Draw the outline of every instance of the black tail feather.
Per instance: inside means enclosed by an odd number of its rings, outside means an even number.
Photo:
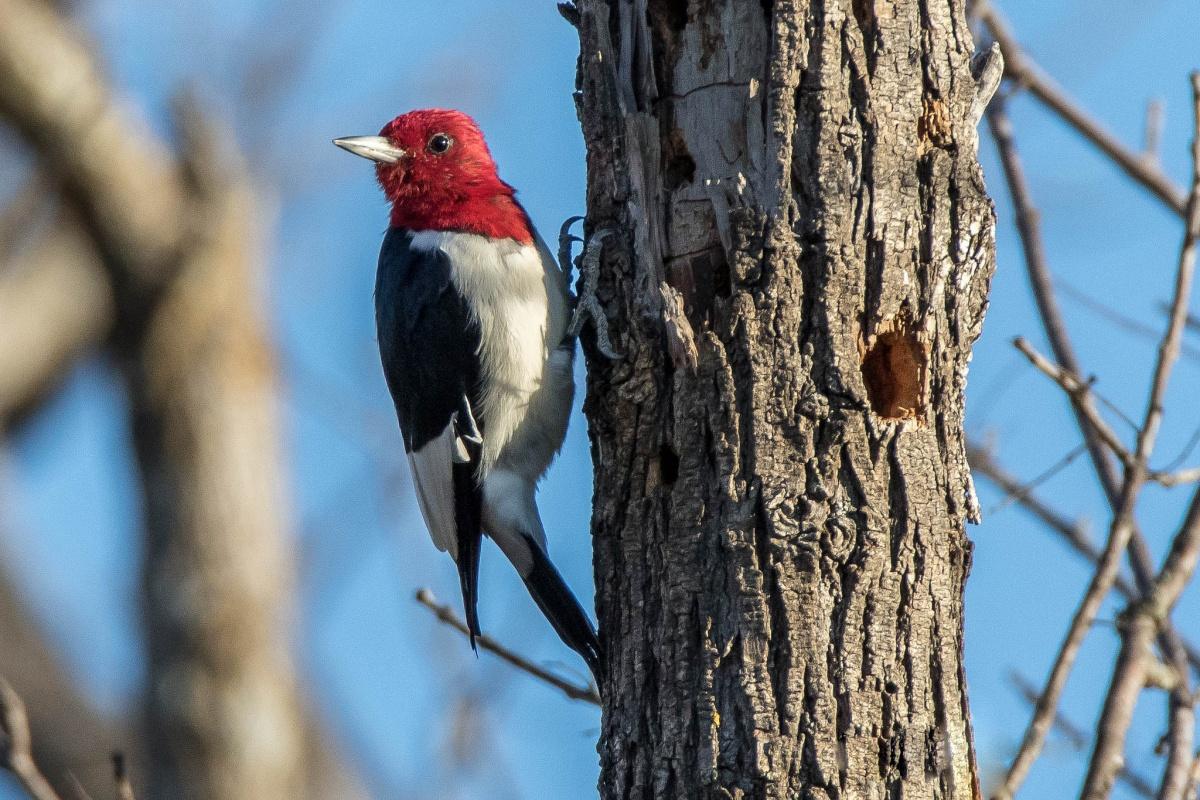
[[[536,603],[565,644],[582,656],[599,685],[601,664],[603,655],[601,645],[590,619],[541,547],[531,540],[529,544],[532,555],[533,565],[529,575],[524,578],[525,585]]]
[[[481,524],[481,495],[475,477],[475,466],[472,462],[453,465],[457,538],[456,562],[459,574],[465,614],[471,646],[477,652],[476,639],[481,633],[477,611],[479,563],[482,537]]]

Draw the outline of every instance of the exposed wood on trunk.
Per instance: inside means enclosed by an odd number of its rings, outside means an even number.
[[[599,617],[606,642],[601,792],[602,798],[971,798],[978,792],[962,662],[962,592],[972,553],[964,524],[978,515],[964,448],[963,395],[971,346],[980,333],[994,261],[994,219],[975,154],[979,101],[970,63],[973,46],[960,3],[691,0],[580,1],[579,109],[588,153],[588,231],[611,228],[599,291],[621,360],[602,359],[590,345],[587,404],[596,474],[593,524]],[[696,369],[677,369],[669,353],[663,282],[682,297],[697,349]]]

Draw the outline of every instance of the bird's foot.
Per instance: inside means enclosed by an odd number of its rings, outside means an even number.
[[[572,247],[574,243],[584,241],[581,237],[571,234],[570,229],[578,222],[584,220],[584,216],[573,216],[566,219],[560,227],[558,239],[558,246],[557,257],[559,266],[569,283],[573,267]]]
[[[580,255],[572,261],[571,253],[573,243],[584,241],[569,232],[572,225],[584,218],[572,216],[560,228],[558,260],[565,274],[570,281],[573,266],[578,268],[582,279],[579,294],[575,299],[574,312],[567,331],[568,336],[577,337],[590,316],[595,329],[597,349],[606,357],[614,361],[622,356],[614,349],[609,334],[607,317],[596,295],[599,273],[599,265],[605,239],[614,232],[610,229],[602,229],[594,233],[586,242]]]

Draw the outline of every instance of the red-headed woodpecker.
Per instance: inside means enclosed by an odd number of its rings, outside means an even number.
[[[472,644],[480,632],[477,611],[477,578],[482,534],[486,532],[514,565],[532,596],[565,643],[583,656],[594,675],[599,673],[600,644],[588,617],[547,556],[545,535],[534,497],[536,486],[564,441],[573,392],[574,345],[567,278],[536,231],[511,186],[501,180],[479,127],[464,113],[446,110],[419,110],[396,117],[378,135],[335,139],[337,146],[375,162],[377,179],[391,204],[390,225],[382,244],[375,290],[376,320],[383,370],[396,409],[420,507],[434,544],[456,560]]]

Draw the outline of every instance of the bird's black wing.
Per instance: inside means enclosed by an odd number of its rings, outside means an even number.
[[[440,250],[413,249],[411,233],[394,227],[387,232],[380,255],[375,292],[377,331],[384,374],[395,405],[422,513],[436,547],[450,552],[457,562],[472,645],[479,630],[476,608],[478,567],[481,538],[481,493],[478,476],[483,436],[472,409],[478,407],[480,330],[467,309],[466,301],[452,284],[450,259]]]

